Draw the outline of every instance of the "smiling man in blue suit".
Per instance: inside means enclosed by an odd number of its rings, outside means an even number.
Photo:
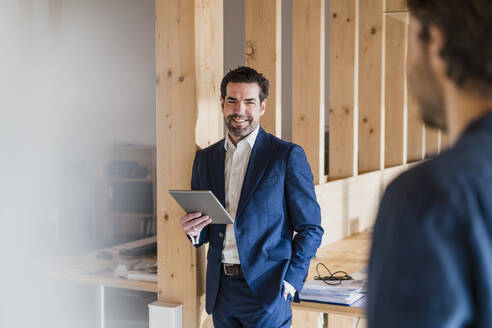
[[[265,132],[259,125],[260,118],[265,112],[269,82],[263,75],[248,67],[240,67],[227,73],[221,84],[221,106],[228,132],[226,138],[207,148],[197,152],[194,160],[191,187],[196,190],[211,190],[224,206],[234,220],[234,224],[227,225],[217,224],[210,225],[211,219],[198,213],[190,213],[180,219],[184,231],[197,248],[208,241],[206,295],[206,311],[212,314],[215,327],[289,327],[291,320],[291,301],[296,300],[306,277],[310,262],[321,242],[323,231],[320,225],[320,209],[316,199],[311,170],[302,147],[283,141]]]

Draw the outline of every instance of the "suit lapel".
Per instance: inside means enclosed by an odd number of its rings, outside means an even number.
[[[225,209],[225,181],[224,177],[225,157],[224,140],[222,140],[213,151],[211,155],[208,159],[208,163],[207,163],[211,179],[212,190],[214,194],[224,207]]]
[[[269,138],[266,132],[260,127],[260,129],[250,156],[247,170],[244,178],[237,210],[236,215],[237,219],[246,206],[253,193],[264,174],[272,154],[272,149]]]

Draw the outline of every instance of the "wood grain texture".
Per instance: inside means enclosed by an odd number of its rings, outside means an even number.
[[[408,25],[390,16],[386,15],[385,66],[385,167],[389,167],[403,164],[406,160],[406,119],[405,96],[406,92],[405,73],[407,29]]]
[[[330,4],[330,70],[329,129],[330,133],[329,144],[329,179],[338,179],[352,176],[357,174],[357,168],[356,107],[356,86],[355,73],[357,69],[356,64],[356,14],[358,1],[352,0],[332,0]]]
[[[359,87],[359,123],[358,140],[359,144],[358,149],[358,169],[359,173],[369,172],[384,168],[383,154],[382,154],[384,142],[382,130],[383,120],[383,103],[382,99],[383,93],[383,53],[384,49],[383,45],[384,27],[383,0],[360,0],[359,31],[359,70],[358,75]]]
[[[324,0],[307,0],[303,1],[294,1],[293,6],[293,123],[292,131],[293,141],[304,148],[313,173],[315,185],[324,180],[324,73],[324,55],[325,51],[324,24],[325,15]]]
[[[418,161],[424,159],[425,155],[424,125],[422,120],[419,106],[415,98],[409,93],[408,100],[408,125],[407,134],[407,162],[411,162]]]
[[[303,147],[305,151],[313,172],[315,185],[324,180],[324,18],[324,1],[318,0],[310,0],[308,1],[294,1],[293,6],[293,122],[292,130],[293,141]]]
[[[331,244],[360,231],[370,228],[374,223],[379,203],[385,189],[392,180],[401,173],[408,169],[410,165],[399,166],[360,175],[355,177],[333,181],[320,185],[315,186],[316,195],[321,208],[322,226],[325,230],[321,245],[324,246]]]
[[[318,328],[320,325],[320,313],[318,312],[309,311],[298,309],[293,305],[292,312],[292,317],[291,328]],[[298,303],[293,303],[294,305]]]
[[[438,154],[440,149],[440,131],[436,128],[434,128],[426,126],[425,129],[425,158],[429,158],[434,156]]]
[[[198,117],[196,74],[195,14],[195,0],[155,0],[156,20],[156,70],[157,88],[156,111],[157,174],[158,262],[158,299],[162,301],[183,304],[183,327],[194,328],[199,324],[197,285],[196,252],[184,234],[178,220],[184,213],[168,194],[168,189],[188,189],[191,178],[191,169],[196,148],[196,132],[195,127]]]
[[[224,42],[223,33],[223,0],[195,0],[195,56],[197,107],[197,119],[195,127],[196,143],[201,149],[211,145],[223,138],[223,116],[221,111],[220,96],[220,85],[223,75],[223,56],[224,52],[223,47]]]
[[[281,0],[247,0],[245,3],[245,23],[246,43],[245,47],[246,55],[246,65],[254,68],[260,72],[269,80],[270,84],[269,94],[265,113],[261,120],[261,125],[266,131],[281,138],[282,113],[281,98],[281,6]]]
[[[384,9],[388,12],[401,11],[408,11],[407,2],[407,0],[383,0],[386,4],[385,3],[386,8]]]

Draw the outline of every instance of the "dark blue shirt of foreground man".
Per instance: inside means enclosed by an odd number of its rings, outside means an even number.
[[[433,0],[408,0],[411,15],[407,72],[409,87],[420,105],[424,120],[428,125],[447,130],[451,141],[450,148],[434,159],[425,162],[398,177],[385,192],[374,229],[369,271],[368,321],[371,328],[398,327],[492,327],[492,33],[492,1],[488,0]]]

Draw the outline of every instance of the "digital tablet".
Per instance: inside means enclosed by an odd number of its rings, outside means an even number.
[[[208,190],[169,190],[169,194],[173,197],[186,213],[196,212],[200,212],[204,215],[208,215],[212,220],[211,224],[233,224],[233,221],[229,214],[212,192]]]

